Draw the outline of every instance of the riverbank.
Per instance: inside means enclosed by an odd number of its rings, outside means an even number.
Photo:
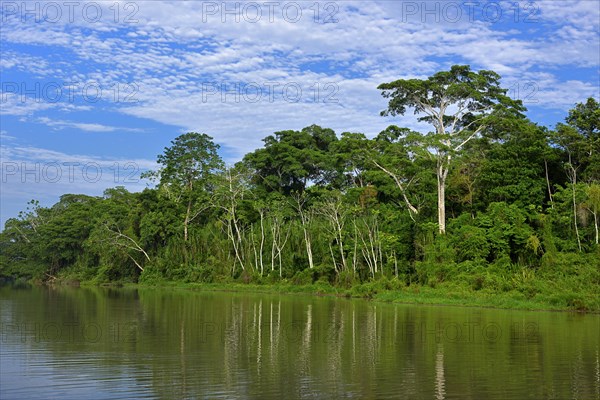
[[[297,285],[287,281],[265,284],[233,282],[221,283],[190,283],[167,281],[152,283],[134,283],[104,284],[99,286],[136,288],[169,288],[179,290],[186,290],[232,292],[265,293],[295,295],[331,296],[349,298],[361,298],[371,301],[391,303],[492,308],[537,311],[572,311],[600,314],[600,299],[594,293],[582,293],[560,292],[552,294],[539,293],[529,298],[518,290],[499,293],[484,289],[477,291],[455,285],[439,286],[435,288],[419,285],[403,286],[399,281],[383,279],[354,286],[350,288],[340,288],[325,282]],[[98,286],[95,282],[75,282],[82,286]],[[56,284],[70,284],[66,281],[60,281]]]

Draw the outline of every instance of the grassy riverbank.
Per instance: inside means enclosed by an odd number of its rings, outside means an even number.
[[[528,310],[576,311],[596,313],[600,313],[600,298],[596,293],[576,292],[567,291],[551,293],[539,292],[529,297],[520,291],[515,290],[499,293],[487,289],[477,290],[450,283],[434,287],[416,285],[406,286],[396,279],[389,279],[382,279],[353,286],[349,288],[344,288],[320,281],[310,284],[298,284],[285,280],[274,283],[245,283],[236,281],[216,283],[192,283],[165,281],[150,283],[123,283],[102,285],[135,288],[168,288],[178,290],[219,291],[297,295],[332,296],[350,298],[362,298],[372,301],[407,304],[422,304],[448,306],[460,306]],[[97,286],[98,282],[71,282],[62,279],[56,284],[78,284],[82,286]]]
[[[37,280],[39,284],[98,286],[154,287],[193,290],[294,294],[363,298],[373,301],[398,303],[487,307],[526,310],[555,310],[600,313],[600,253],[586,254],[558,254],[552,258],[544,257],[547,262],[537,269],[512,265],[481,265],[467,262],[459,263],[434,263],[416,262],[414,274],[401,274],[397,277],[385,275],[361,281],[357,275],[350,272],[335,273],[331,268],[317,267],[300,271],[290,277],[280,277],[277,269],[265,275],[245,271],[236,277],[218,275],[205,275],[193,269],[182,279],[167,279],[146,269],[138,278],[111,279],[105,274],[96,274],[92,269],[85,273],[75,266],[65,268],[51,280]]]

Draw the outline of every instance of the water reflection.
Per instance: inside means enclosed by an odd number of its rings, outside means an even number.
[[[444,365],[444,361],[443,344],[438,344],[438,348],[436,356],[436,361],[435,370],[436,372],[435,387],[436,400],[445,400],[445,386]]]
[[[345,398],[459,398],[488,399],[559,398],[591,399],[600,397],[599,316],[562,313],[533,313],[495,310],[389,305],[342,299],[141,289],[34,288],[24,290],[0,288],[1,362],[0,398],[47,398],[50,390],[53,397],[80,398],[148,397],[171,398]]]

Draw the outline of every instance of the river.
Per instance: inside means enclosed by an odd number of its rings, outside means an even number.
[[[345,398],[366,399],[600,399],[600,316],[561,312],[534,312],[472,308],[389,304],[327,297],[217,292],[168,289],[136,289],[49,287],[0,287],[0,399],[204,398],[243,399]]]

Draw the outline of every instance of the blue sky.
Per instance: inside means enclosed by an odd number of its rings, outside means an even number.
[[[427,132],[427,127],[416,123],[412,116],[389,118],[378,116],[386,104],[376,87],[381,83],[404,78],[423,78],[456,64],[469,64],[475,69],[492,69],[500,74],[512,97],[523,99],[532,120],[551,127],[563,120],[570,107],[590,96],[599,97],[600,35],[600,8],[596,0],[515,2],[463,1],[296,1],[248,2],[196,1],[178,2],[110,1],[76,1],[72,2],[0,1],[0,69],[1,73],[0,132],[2,166],[0,216],[1,227],[33,198],[50,207],[63,193],[101,194],[105,188],[123,185],[132,190],[142,190],[147,184],[139,179],[139,172],[156,167],[155,158],[177,135],[189,131],[208,133],[221,145],[221,156],[230,163],[262,144],[261,139],[277,130],[298,129],[315,123],[341,131],[364,132],[371,137],[392,123]]]

